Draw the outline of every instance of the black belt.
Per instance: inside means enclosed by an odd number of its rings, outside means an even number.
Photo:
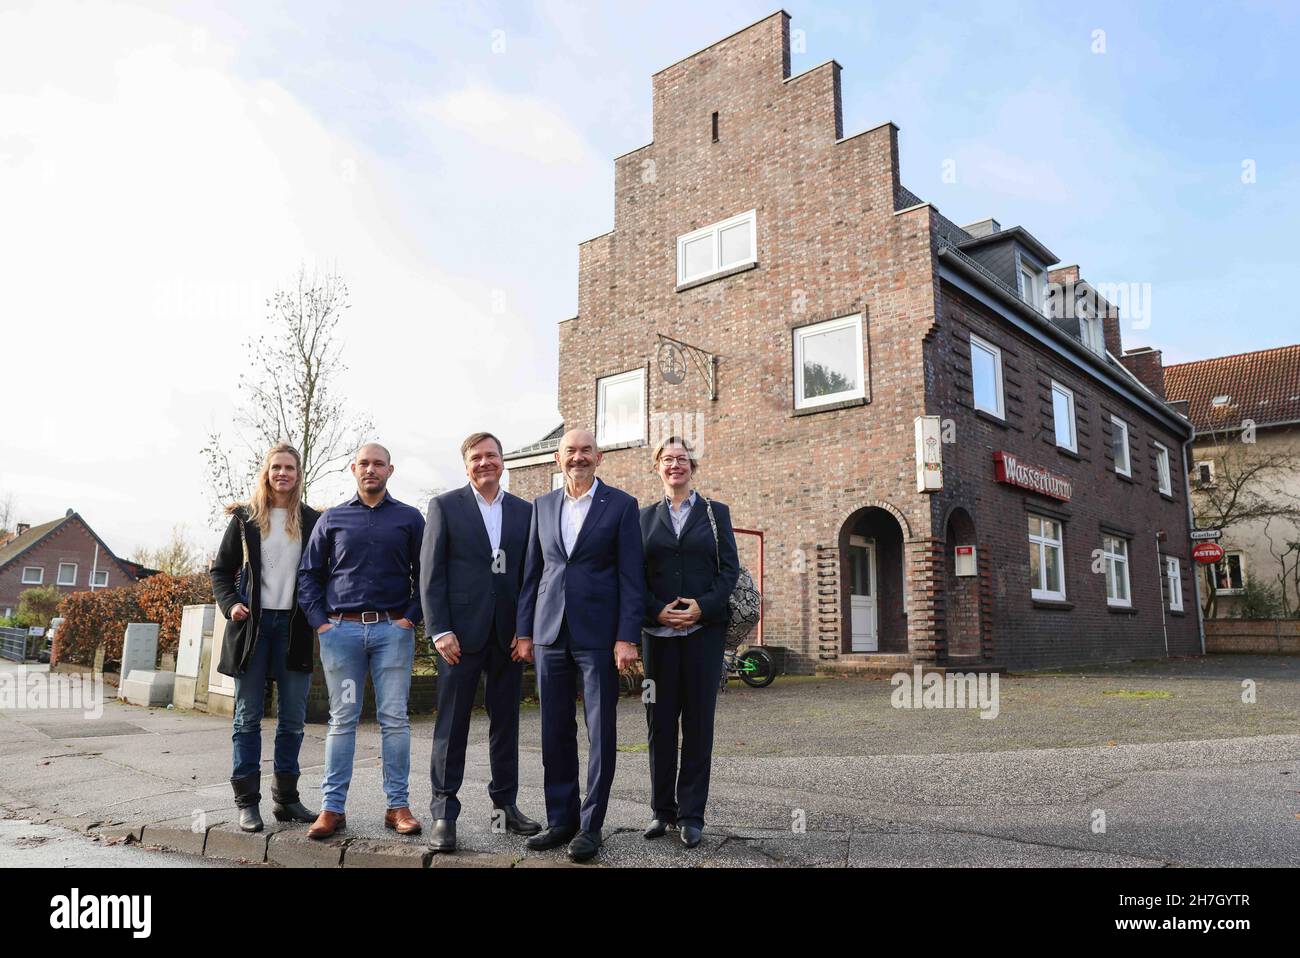
[[[348,621],[357,621],[366,624],[374,624],[385,619],[389,621],[405,618],[403,609],[390,612],[369,611],[361,612],[336,612],[330,617]]]

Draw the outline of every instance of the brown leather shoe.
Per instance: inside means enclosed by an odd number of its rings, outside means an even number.
[[[386,810],[384,823],[386,828],[392,829],[403,835],[413,835],[420,834],[422,830],[420,823],[413,815],[408,807],[395,808]]]
[[[312,839],[323,839],[332,836],[337,831],[346,829],[346,818],[345,814],[328,811],[322,811],[307,833],[308,837]]]

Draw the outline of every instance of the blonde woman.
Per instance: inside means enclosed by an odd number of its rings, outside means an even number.
[[[729,616],[729,599],[739,576],[738,554],[728,507],[699,495],[692,487],[699,462],[686,439],[674,435],[661,442],[653,452],[654,468],[664,487],[661,499],[639,511],[646,568],[645,622],[642,646],[646,677],[654,681],[655,694],[647,709],[653,819],[643,834],[646,839],[662,837],[670,827],[678,827],[681,842],[690,849],[700,844],[709,784],[715,708]],[[681,743],[680,771],[678,765],[679,728]]]
[[[279,709],[274,747],[273,810],[276,820],[310,823],[317,817],[302,804],[298,796],[299,761],[314,654],[313,631],[297,603],[297,573],[301,552],[320,514],[302,502],[301,456],[293,446],[280,442],[268,451],[255,480],[249,501],[227,507],[231,518],[210,572],[215,599],[227,620],[218,671],[234,678],[236,692],[232,734],[233,750],[232,784],[242,830],[254,832],[264,829],[259,809],[261,773],[261,730],[267,679],[272,677],[277,684]]]

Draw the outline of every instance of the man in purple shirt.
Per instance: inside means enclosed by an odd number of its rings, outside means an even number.
[[[350,467],[359,488],[355,497],[324,512],[304,548],[299,569],[299,603],[317,635],[330,699],[330,722],[326,742],[321,814],[308,832],[310,838],[325,838],[346,827],[344,808],[353,768],[356,728],[361,712],[367,671],[375,689],[377,718],[381,728],[383,784],[387,800],[385,825],[401,834],[419,834],[422,828],[409,809],[410,730],[407,709],[414,649],[414,625],[422,616],[417,586],[424,520],[419,511],[388,496],[385,488],[393,470],[388,450],[375,442],[359,448]]]

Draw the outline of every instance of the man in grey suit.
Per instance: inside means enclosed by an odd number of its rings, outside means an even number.
[[[431,763],[432,788],[430,848],[437,853],[456,850],[456,823],[461,807],[457,794],[463,780],[470,719],[480,676],[486,674],[485,705],[489,720],[490,798],[494,807],[493,828],[523,835],[535,835],[542,827],[517,809],[519,711],[524,655],[514,634],[532,507],[499,487],[503,464],[501,443],[490,433],[476,432],[460,446],[469,484],[434,498],[429,505],[421,554],[420,593],[426,630],[441,657]]]

